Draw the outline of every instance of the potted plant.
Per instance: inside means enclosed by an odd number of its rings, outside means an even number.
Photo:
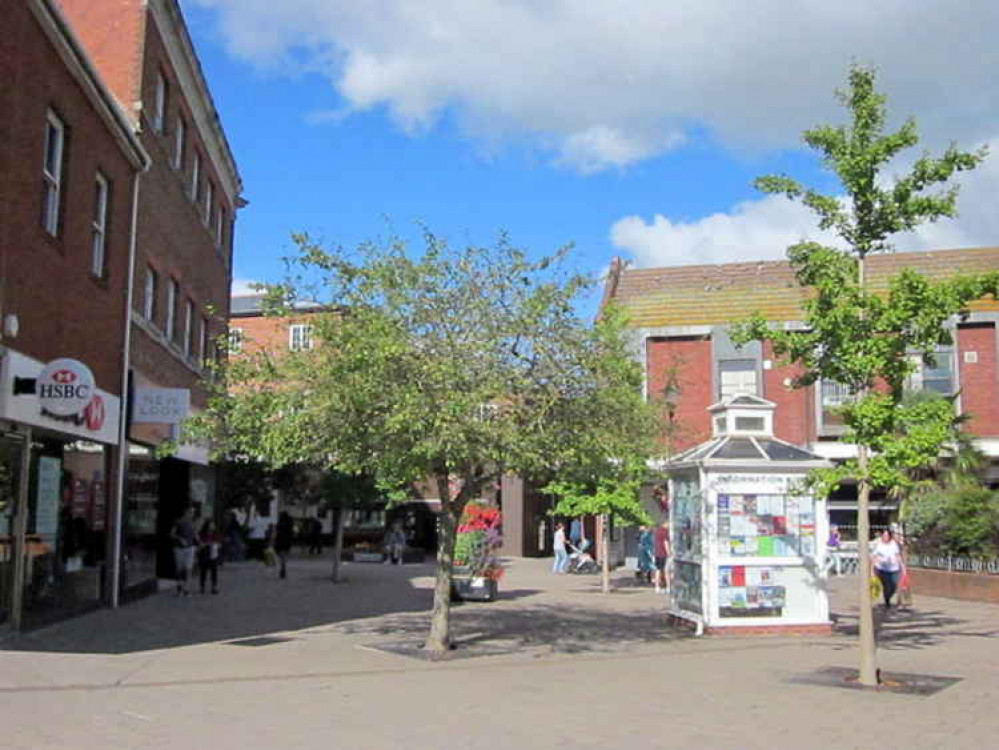
[[[498,583],[504,571],[497,555],[502,544],[501,513],[497,507],[482,502],[471,502],[465,508],[457,528],[452,581],[452,598],[459,600],[494,601],[498,592]]]

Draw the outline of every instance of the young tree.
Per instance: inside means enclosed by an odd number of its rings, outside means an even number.
[[[641,371],[625,347],[621,316],[610,310],[593,325],[576,314],[576,298],[591,282],[564,269],[566,250],[534,262],[502,236],[495,247],[456,250],[428,232],[420,254],[398,241],[363,245],[354,252],[324,249],[304,235],[296,235],[298,277],[270,291],[278,313],[288,311],[302,294],[337,306],[329,312],[312,314],[315,347],[276,358],[262,353],[232,362],[211,399],[201,424],[231,449],[278,464],[300,461],[372,477],[381,486],[400,487],[432,476],[441,502],[439,543],[431,627],[424,648],[438,655],[450,648],[449,597],[456,528],[464,506],[496,483],[504,471],[533,477],[597,452],[612,457],[647,434],[650,425],[641,396]]]
[[[320,493],[325,505],[333,512],[333,537],[332,554],[333,558],[332,577],[333,582],[338,583],[342,580],[342,562],[345,515],[348,510],[384,507],[388,499],[370,476],[346,474],[332,467],[323,474],[320,484]]]
[[[631,471],[619,465],[610,464],[602,476],[586,481],[559,480],[548,484],[543,490],[557,498],[552,514],[571,517],[592,515],[598,516],[601,522],[602,546],[601,562],[602,578],[602,593],[610,593],[609,532],[611,517],[632,524],[651,524],[652,520],[640,503],[640,492],[644,473],[639,462],[633,462]]]
[[[849,125],[822,125],[803,133],[804,142],[821,154],[823,164],[837,176],[845,196],[823,194],[784,176],[765,176],[755,182],[760,190],[802,202],[817,214],[819,228],[834,231],[845,244],[845,251],[806,241],[789,247],[788,256],[800,284],[812,291],[804,305],[804,330],[788,331],[771,328],[759,314],[739,329],[738,340],[769,339],[778,358],[800,364],[803,370],[795,385],[808,386],[822,379],[846,386],[852,399],[841,411],[848,431],[843,439],[857,445],[857,457],[814,477],[818,492],[827,492],[848,478],[858,485],[858,532],[860,559],[860,681],[867,686],[877,683],[872,605],[868,581],[871,571],[868,548],[870,492],[875,488],[888,491],[907,484],[911,470],[934,461],[951,434],[952,408],[946,400],[903,403],[905,381],[918,365],[918,358],[933,365],[936,347],[952,343],[946,323],[966,311],[967,303],[998,291],[999,273],[934,281],[906,269],[890,280],[887,290],[871,290],[865,279],[865,260],[870,254],[891,251],[891,236],[926,222],[956,215],[957,187],[931,191],[960,171],[972,169],[984,158],[984,151],[964,152],[951,145],[938,159],[924,154],[902,176],[889,179],[883,173],[894,157],[918,142],[915,122],[910,118],[895,132],[886,132],[885,97],[876,91],[874,70],[856,65],[849,72],[849,87],[838,96],[851,115]]]

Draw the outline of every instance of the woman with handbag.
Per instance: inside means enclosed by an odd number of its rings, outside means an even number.
[[[894,538],[893,532],[886,528],[882,533],[872,553],[872,561],[875,573],[880,581],[886,609],[891,607],[891,599],[897,590],[902,569],[901,550]]]

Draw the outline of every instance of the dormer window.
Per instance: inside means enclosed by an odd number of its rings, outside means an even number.
[[[773,433],[773,403],[756,396],[740,393],[725,398],[710,408],[713,415],[714,433],[716,437],[727,435],[738,435],[760,437],[771,437]]]

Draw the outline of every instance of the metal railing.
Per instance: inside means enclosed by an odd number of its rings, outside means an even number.
[[[974,573],[993,575],[999,575],[999,558],[975,558],[967,556],[908,553],[907,562],[911,567],[927,569]]]

